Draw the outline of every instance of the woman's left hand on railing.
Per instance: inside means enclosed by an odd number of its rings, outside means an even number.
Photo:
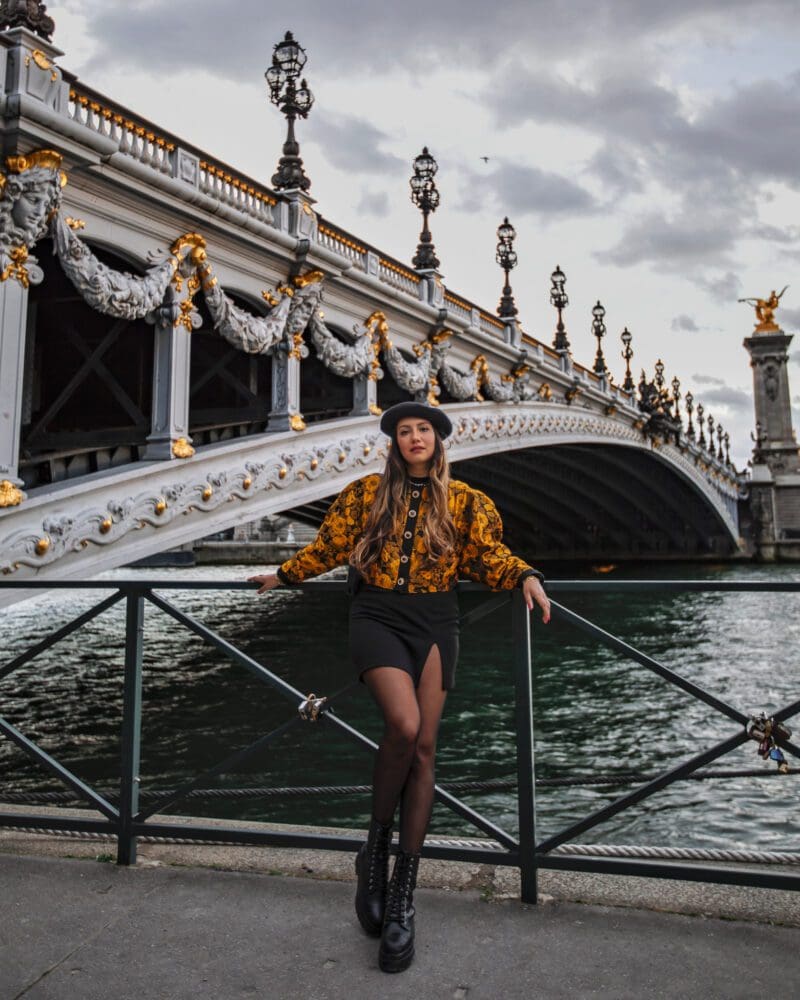
[[[539,579],[534,576],[529,576],[524,579],[522,587],[525,600],[529,611],[533,609],[534,602],[540,607],[542,612],[542,620],[544,624],[548,623],[550,619],[550,602]]]
[[[266,574],[253,576],[248,578],[248,582],[256,583],[260,585],[257,594],[261,595],[282,583],[276,574]]]

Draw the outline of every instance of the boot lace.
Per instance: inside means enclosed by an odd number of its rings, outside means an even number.
[[[405,924],[407,915],[407,909],[410,903],[414,887],[414,868],[413,859],[403,859],[399,858],[389,886],[389,891],[386,906],[386,920]]]
[[[381,830],[377,835],[367,851],[368,861],[368,868],[367,877],[369,894],[373,894],[379,891],[386,892],[388,877],[388,845],[391,834],[390,829],[385,832]]]

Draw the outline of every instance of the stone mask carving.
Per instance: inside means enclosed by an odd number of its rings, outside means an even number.
[[[7,157],[7,174],[0,174],[0,282],[15,277],[24,287],[41,282],[43,275],[35,257],[30,256],[30,251],[37,241],[46,234],[51,216],[60,208],[62,187],[66,184],[66,175],[60,168],[62,157],[58,152],[44,149],[22,156]]]

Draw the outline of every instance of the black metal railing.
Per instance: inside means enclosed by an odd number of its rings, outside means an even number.
[[[369,752],[377,745],[338,715],[335,703],[341,691],[316,706],[308,704],[308,696],[196,618],[175,607],[163,594],[172,590],[252,590],[254,585],[242,582],[135,580],[75,582],[0,582],[0,588],[111,590],[107,597],[0,667],[0,705],[3,678],[122,601],[125,605],[124,677],[119,792],[115,797],[94,789],[0,714],[0,732],[65,784],[74,795],[100,813],[100,818],[15,811],[0,812],[0,826],[114,835],[117,840],[117,861],[122,864],[135,863],[137,839],[146,836],[189,840],[357,851],[360,837],[153,820],[154,816],[185,800],[219,775],[232,772],[319,708],[317,725],[333,728]],[[690,880],[800,890],[800,876],[739,867],[595,856],[569,852],[569,841],[682,779],[711,776],[703,768],[752,738],[750,716],[553,599],[553,616],[662,678],[731,721],[737,727],[730,735],[660,774],[649,774],[638,788],[537,843],[533,719],[535,673],[532,667],[531,620],[520,591],[487,595],[478,606],[461,617],[463,627],[510,606],[515,707],[518,834],[517,838],[440,785],[436,787],[436,799],[483,834],[483,842],[429,842],[423,850],[428,857],[519,867],[523,901],[536,902],[538,869],[556,869]],[[141,747],[143,632],[145,604],[157,609],[283,697],[293,708],[286,721],[177,788],[148,796],[146,808],[140,804],[139,765]],[[681,581],[562,581],[549,584],[550,596],[580,592],[625,593],[706,591],[797,592],[800,584]],[[772,715],[776,743],[788,754],[800,758],[800,748],[783,736],[779,724],[800,710],[798,699]],[[344,583],[331,581],[303,585],[305,589],[343,591]],[[485,588],[466,583],[461,590],[479,591]]]

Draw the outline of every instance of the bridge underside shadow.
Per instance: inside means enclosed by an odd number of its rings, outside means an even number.
[[[531,560],[633,560],[704,559],[731,556],[738,546],[716,511],[689,482],[647,451],[607,444],[590,445],[564,444],[509,451],[452,463],[452,475],[489,494],[503,515],[505,539],[512,549]],[[331,501],[330,497],[285,513],[306,523],[319,525]]]

